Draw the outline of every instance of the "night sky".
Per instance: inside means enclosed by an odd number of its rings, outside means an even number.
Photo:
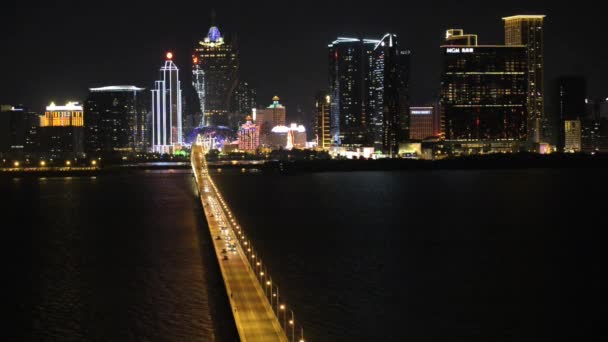
[[[0,77],[0,104],[24,104],[40,112],[49,101],[85,100],[88,87],[108,85],[129,84],[150,88],[157,77],[166,50],[174,51],[176,63],[184,73],[183,84],[190,85],[190,57],[196,42],[206,35],[210,24],[212,7],[217,13],[217,23],[222,33],[230,39],[238,35],[241,58],[241,75],[258,89],[258,104],[266,106],[277,93],[287,106],[289,118],[293,116],[298,105],[306,112],[311,112],[315,92],[327,86],[326,45],[336,37],[359,35],[376,39],[388,31],[399,35],[400,44],[413,50],[412,104],[423,104],[434,99],[439,89],[440,57],[439,46],[447,28],[460,28],[480,35],[480,44],[504,43],[501,17],[516,14],[546,14],[545,34],[546,92],[551,90],[551,80],[560,75],[581,74],[587,76],[589,96],[608,97],[608,46],[605,42],[605,13],[598,8],[597,2],[583,0],[567,4],[559,4],[554,1],[438,1],[434,0],[416,1],[369,1],[369,5],[360,5],[361,1],[164,1],[160,5],[155,1],[34,1],[5,2],[0,13],[1,63],[3,71]]]

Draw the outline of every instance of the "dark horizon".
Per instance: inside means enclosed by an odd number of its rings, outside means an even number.
[[[0,104],[23,104],[41,113],[50,101],[84,100],[89,87],[126,84],[150,88],[157,75],[166,51],[172,51],[181,73],[183,88],[190,87],[191,55],[195,44],[206,35],[211,22],[212,8],[217,13],[216,22],[221,32],[230,39],[239,38],[241,78],[251,83],[257,90],[258,107],[269,104],[273,95],[279,95],[287,107],[288,118],[293,118],[299,106],[310,116],[315,92],[327,87],[327,44],[339,36],[359,36],[377,38],[388,31],[399,35],[400,44],[412,50],[411,106],[428,104],[439,93],[440,47],[446,28],[462,28],[467,32],[479,34],[479,44],[504,44],[502,17],[517,14],[545,14],[545,91],[547,111],[551,110],[552,81],[562,75],[581,75],[586,77],[590,97],[608,97],[608,85],[602,82],[608,75],[608,65],[603,62],[608,56],[608,47],[590,42],[600,42],[604,35],[595,25],[602,20],[600,11],[591,11],[583,16],[574,16],[571,6],[541,1],[532,4],[522,1],[479,6],[476,1],[464,0],[457,4],[434,0],[410,4],[381,0],[368,7],[354,7],[345,2],[332,3],[312,2],[305,4],[232,2],[224,4],[202,2],[192,5],[183,1],[174,1],[170,10],[155,8],[144,2],[106,2],[102,7],[70,1],[12,3],[0,16],[0,36],[6,48],[0,60],[8,68],[0,86]],[[592,1],[583,1],[578,8],[593,9]]]

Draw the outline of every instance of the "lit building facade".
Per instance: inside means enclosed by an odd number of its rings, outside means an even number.
[[[181,83],[179,79],[179,70],[172,60],[174,54],[167,53],[165,62],[160,71],[160,80],[155,82],[155,87],[152,91],[152,133],[151,139],[153,152],[164,153],[172,153],[176,150],[181,148],[183,141],[182,118],[182,98]]]
[[[198,43],[193,60],[193,70],[201,76],[195,80],[195,87],[200,95],[201,107],[203,111],[203,125],[208,126],[227,126],[235,129],[239,118],[241,118],[238,113],[231,113],[231,107],[233,94],[239,83],[238,76],[239,64],[238,51],[236,47],[225,40],[217,26],[211,26],[206,37]]]
[[[286,126],[286,107],[281,104],[279,96],[274,96],[272,104],[265,108],[255,110],[253,120],[260,128],[261,142],[264,146],[268,144],[267,140],[270,135],[272,129],[277,126]]]
[[[133,86],[109,86],[97,88],[89,88],[90,93],[84,105],[85,147],[86,153],[95,154],[121,151],[126,152],[145,151],[147,148],[146,129],[145,125],[146,109],[144,101],[144,89]]]
[[[527,50],[525,46],[445,45],[441,47],[443,59],[443,69],[441,79],[440,107],[445,121],[445,139],[456,143],[460,142],[484,150],[495,150],[511,151],[527,141],[527,89],[528,85],[527,64]]]
[[[410,58],[411,52],[399,46],[396,35],[388,33],[375,45],[373,56],[372,83],[373,95],[371,103],[373,107],[371,118],[372,130],[375,149],[386,155],[397,156],[399,149],[399,143],[406,141],[410,135],[410,124],[409,91],[408,86],[409,80]]]
[[[268,138],[268,147],[272,149],[286,149],[290,150],[294,148],[298,149],[302,149],[306,148],[306,131],[303,125],[299,125],[292,123],[289,127],[285,126],[277,126],[273,127],[270,134]]]
[[[331,101],[331,143],[342,147],[356,149],[365,146],[373,146],[387,154],[396,155],[399,141],[408,139],[409,123],[408,88],[410,51],[400,47],[395,34],[386,34],[380,39],[339,38],[328,45],[329,75],[329,93]]]
[[[198,61],[198,57],[193,56],[192,84],[197,96],[198,106],[200,110],[200,116],[195,120],[198,121],[198,126],[201,127],[205,126],[204,118],[205,108],[205,75],[204,71],[200,67]]]
[[[273,103],[264,109],[257,109],[256,112],[255,122],[259,125],[269,124],[271,127],[280,126],[285,126],[286,120],[286,107],[281,104],[279,96],[273,96]]]
[[[331,136],[332,144],[348,147],[359,147],[370,144],[372,139],[370,128],[371,116],[375,107],[371,102],[373,94],[371,83],[374,55],[374,49],[380,41],[376,40],[340,37],[328,45],[329,77],[329,93],[331,101]]]
[[[415,140],[423,140],[427,138],[431,137],[435,135],[434,124],[434,107],[410,107],[410,139]]]
[[[606,99],[589,99],[587,102],[587,113],[584,119],[581,123],[582,127],[582,134],[581,138],[582,142],[582,151],[590,153],[597,152],[608,153],[608,98]]]
[[[581,135],[581,122],[579,118],[574,120],[564,120],[565,141],[564,150],[566,152],[573,153],[582,152]]]
[[[38,148],[38,141],[37,137],[40,120],[39,115],[25,108],[20,106],[0,105],[0,156],[8,156],[6,155],[19,156],[28,155],[37,152]]]
[[[260,136],[259,127],[253,123],[251,115],[246,117],[246,123],[242,125],[238,132],[239,149],[244,151],[253,152],[257,150],[260,145]]]
[[[326,150],[331,147],[331,127],[330,118],[331,112],[330,108],[331,104],[331,100],[329,94],[325,90],[317,93],[315,100],[315,139],[317,143],[317,147],[321,149]]]
[[[45,115],[40,117],[39,140],[41,154],[54,158],[62,158],[60,157],[73,158],[84,156],[84,114],[82,105],[73,102],[69,102],[64,106],[58,106],[53,103],[46,107]]]
[[[512,46],[527,46],[528,84],[527,96],[528,114],[528,140],[532,143],[538,143],[545,139],[543,130],[548,130],[549,120],[545,115],[544,90],[544,31],[543,27],[545,15],[518,15],[503,18],[505,27],[505,45]]]

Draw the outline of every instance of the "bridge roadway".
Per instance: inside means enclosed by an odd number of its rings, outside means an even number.
[[[200,196],[210,231],[216,253],[234,317],[239,336],[242,341],[252,342],[261,341],[277,341],[288,342],[287,337],[273,311],[261,286],[247,260],[246,254],[235,235],[233,228],[211,184],[202,146],[192,145],[192,164]],[[237,246],[234,251],[227,247],[227,243],[233,243]],[[222,226],[228,228],[222,230]],[[221,236],[221,240],[216,239]]]

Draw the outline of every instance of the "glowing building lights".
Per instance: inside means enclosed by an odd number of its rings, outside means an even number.
[[[179,70],[172,60],[168,58],[160,69],[161,79],[155,82],[155,88],[152,92],[152,151],[160,153],[171,153],[180,148],[183,143],[182,120],[182,98],[181,83],[179,79]],[[166,56],[169,58],[169,52]]]
[[[84,127],[83,112],[83,106],[74,102],[69,102],[63,106],[58,106],[51,102],[51,104],[46,107],[45,115],[41,117],[40,126],[43,127]]]

